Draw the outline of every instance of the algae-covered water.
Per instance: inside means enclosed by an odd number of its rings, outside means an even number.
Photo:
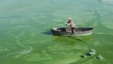
[[[113,0],[0,0],[0,64],[113,64],[113,14]],[[50,28],[57,27],[67,27],[63,24],[68,21],[67,20],[70,16],[78,27],[91,27],[95,28],[92,35],[87,36],[67,37],[59,36],[55,36],[50,32]],[[82,58],[81,55],[85,55],[90,49],[94,49],[96,50],[96,54],[92,56],[89,56],[85,58]],[[95,58],[99,55],[100,55],[104,58],[100,59]]]

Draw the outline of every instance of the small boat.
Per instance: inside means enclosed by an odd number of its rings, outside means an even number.
[[[51,28],[51,30],[54,35],[63,36],[82,36],[91,35],[93,31],[94,28],[76,28],[76,32],[75,30],[74,33],[72,33],[71,28]]]

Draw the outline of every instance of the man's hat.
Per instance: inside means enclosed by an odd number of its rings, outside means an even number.
[[[68,18],[70,20],[73,18]]]

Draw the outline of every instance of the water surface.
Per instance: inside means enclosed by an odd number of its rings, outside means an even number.
[[[5,0],[0,0],[0,50],[0,64],[113,64],[112,58],[113,56],[113,42],[113,32],[113,21],[113,1],[111,0],[61,0],[37,0],[39,1],[33,0],[9,0],[11,1]],[[94,31],[92,35],[79,37],[75,37],[69,38],[71,37],[54,36],[49,30],[54,27],[67,27],[63,24],[68,21],[67,20],[70,16],[78,27],[95,27]],[[89,56],[86,58],[79,57],[83,54],[85,54],[91,49],[95,49],[97,53],[93,56]],[[99,55],[103,55],[103,59],[98,59],[95,57]]]

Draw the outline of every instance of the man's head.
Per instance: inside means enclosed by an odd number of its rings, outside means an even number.
[[[72,18],[68,18],[69,22],[73,21],[72,20]]]

